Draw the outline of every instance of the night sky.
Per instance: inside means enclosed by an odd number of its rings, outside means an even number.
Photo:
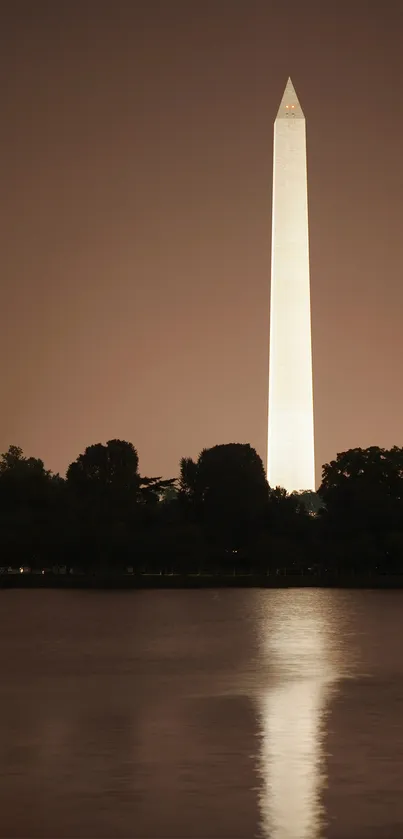
[[[327,2],[228,0],[112,0],[2,1],[0,22],[1,120],[1,213],[0,452],[15,444],[61,474],[87,445],[117,437],[132,441],[138,450],[142,474],[175,476],[181,456],[197,456],[201,448],[224,442],[249,442],[266,459],[272,156],[273,123],[288,75],[292,78],[307,119],[313,349],[317,479],[323,463],[349,447],[403,444],[403,278],[402,49],[403,5],[395,2]]]

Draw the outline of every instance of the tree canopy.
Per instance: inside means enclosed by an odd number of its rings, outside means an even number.
[[[215,572],[235,567],[261,572],[307,573],[307,569],[320,573],[356,572],[381,573],[389,571],[403,573],[403,449],[395,446],[389,450],[373,446],[366,449],[355,448],[339,454],[324,466],[319,494],[309,491],[289,494],[282,487],[269,488],[261,458],[249,444],[227,443],[202,450],[197,458],[181,458],[178,479],[141,476],[137,451],[131,442],[116,439],[88,446],[69,466],[65,480],[47,469],[41,459],[26,456],[17,445],[0,456],[0,548],[5,564],[51,565],[62,561],[86,569],[122,569],[129,564],[136,569],[152,571],[175,569],[184,572],[202,568]]]

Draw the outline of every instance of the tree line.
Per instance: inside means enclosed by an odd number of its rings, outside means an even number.
[[[403,448],[357,448],[338,454],[335,460],[323,466],[321,486],[317,492],[287,493],[283,488],[268,486],[262,460],[249,444],[225,444],[202,450],[197,460],[182,458],[179,477],[166,480],[140,475],[138,454],[131,442],[112,440],[90,446],[70,465],[65,478],[51,473],[40,459],[25,456],[20,448],[12,446],[0,458],[0,566],[41,568],[64,564],[88,572],[122,572],[129,567],[136,573],[174,572],[179,573],[298,573],[312,574],[341,573],[403,573]]]

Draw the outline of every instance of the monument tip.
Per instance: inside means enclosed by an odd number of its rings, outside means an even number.
[[[302,108],[297,96],[291,77],[288,78],[279,108],[276,119],[295,118],[303,119],[304,115]]]

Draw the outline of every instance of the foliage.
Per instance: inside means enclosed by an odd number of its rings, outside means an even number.
[[[369,533],[375,540],[377,545],[383,544],[386,533],[402,529],[403,501],[403,449],[397,447],[387,450],[375,446],[365,449],[357,448],[338,454],[336,459],[323,467],[322,482],[319,493],[326,505],[328,513],[327,517],[329,530],[340,535],[349,535],[359,533]]]
[[[193,514],[193,519],[199,523],[208,539],[224,550],[239,549],[247,540],[250,529],[256,526],[259,519],[263,516],[268,499],[268,487],[261,459],[249,444],[226,444],[203,450],[196,463],[189,459],[181,460],[180,493]]]
[[[376,447],[350,449],[323,467],[322,481],[318,494],[308,491],[288,494],[282,487],[269,488],[260,457],[250,445],[229,443],[203,450],[197,459],[182,458],[179,479],[141,476],[137,451],[131,443],[117,439],[91,445],[68,467],[66,480],[46,469],[41,459],[25,456],[20,448],[12,445],[0,458],[0,547],[4,565],[51,566],[59,562],[90,571],[123,571],[128,565],[138,572],[219,573],[236,570],[267,574],[364,574],[403,573],[403,449],[395,446],[389,450]]]

